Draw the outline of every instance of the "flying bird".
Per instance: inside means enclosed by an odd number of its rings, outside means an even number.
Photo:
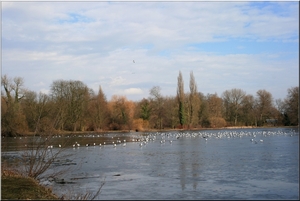
[[[133,62],[134,63],[135,63],[134,59]]]

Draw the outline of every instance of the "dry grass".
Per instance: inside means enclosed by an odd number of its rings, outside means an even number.
[[[73,192],[67,195],[64,195],[60,198],[54,194],[51,189],[46,187],[39,184],[38,181],[30,177],[25,176],[16,170],[6,167],[2,165],[1,170],[1,200],[59,200],[93,200],[97,198],[100,194],[102,188],[105,183],[105,181],[100,185],[96,193],[88,191],[85,193],[72,196],[77,193]]]
[[[26,200],[30,199],[39,200],[60,200],[57,196],[52,193],[52,190],[43,186],[39,185],[37,181],[31,178],[22,176],[18,173],[11,170],[3,170],[2,168],[1,173],[1,200],[6,200],[4,199],[13,200],[19,199]]]

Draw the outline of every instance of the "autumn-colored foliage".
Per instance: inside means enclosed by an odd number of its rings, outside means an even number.
[[[226,122],[224,118],[220,117],[210,117],[209,119],[209,123],[211,128],[221,128],[226,126]]]
[[[144,120],[140,118],[138,119],[134,119],[133,122],[133,130],[140,131],[144,131]]]
[[[205,95],[197,91],[196,80],[191,71],[190,78],[190,92],[183,92],[183,81],[181,71],[178,77],[177,94],[174,88],[175,96],[162,96],[160,86],[155,86],[149,90],[150,97],[137,101],[128,100],[126,96],[114,95],[108,101],[100,85],[97,93],[87,87],[83,82],[74,80],[56,80],[51,84],[50,94],[36,93],[25,88],[23,79],[18,77],[12,79],[5,75],[1,79],[2,88],[1,101],[1,134],[11,136],[20,135],[27,132],[38,133],[51,133],[63,131],[94,131],[117,130],[133,130],[142,131],[150,129],[155,129],[178,128],[185,129],[210,127],[215,128],[227,126],[256,126],[271,125],[267,122],[274,121],[277,125],[298,125],[298,105],[299,101],[298,92],[298,87],[292,87],[287,90],[287,96],[284,100],[278,99],[274,101],[271,93],[262,89],[257,91],[256,96],[249,94],[240,89],[236,89],[226,90],[220,98],[217,94],[209,94]]]

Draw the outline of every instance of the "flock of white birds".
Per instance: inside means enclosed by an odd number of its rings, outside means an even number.
[[[217,139],[226,138],[234,138],[251,137],[250,142],[255,143],[263,143],[263,138],[269,136],[281,135],[292,136],[298,133],[292,129],[288,131],[287,130],[267,131],[234,131],[232,130],[215,132],[205,131],[201,131],[193,132],[189,131],[185,132],[155,132],[145,133],[141,136],[129,139],[132,142],[138,143],[141,148],[150,142],[158,142],[162,144],[168,143],[171,144],[175,141],[184,138],[202,138],[206,141],[213,138]],[[120,137],[111,137],[111,139],[99,144],[95,143],[89,144],[85,144],[86,147],[93,146],[98,146],[103,147],[108,146],[112,146],[115,148],[118,146],[126,147],[126,139],[120,140]],[[81,137],[100,137],[100,135],[81,135]],[[82,146],[76,142],[73,144],[73,148]],[[58,147],[62,147],[59,144]]]
[[[207,131],[198,131],[192,132],[194,131],[178,132],[153,132],[145,133],[140,136],[128,137],[132,143],[133,142],[138,143],[140,147],[144,146],[148,143],[158,141],[162,144],[168,143],[172,144],[174,140],[178,140],[181,138],[202,138],[206,141],[213,138],[217,139],[226,138],[234,138],[251,137],[250,142],[255,143],[263,143],[263,138],[268,136],[283,135],[291,136],[299,134],[295,129],[291,129],[289,130],[263,131],[241,131],[227,130],[229,131],[220,130],[219,132],[213,131],[215,132]],[[78,148],[81,146],[87,146],[85,147],[94,146],[98,146],[103,147],[107,146],[111,146],[115,147],[120,146],[126,147],[126,139],[121,140],[119,137],[112,137],[105,142],[99,143],[93,142],[95,143],[87,143],[84,145],[80,145],[77,141],[72,144],[73,148]],[[94,138],[101,137],[101,135],[91,134],[84,135],[79,135],[76,137],[90,137]],[[48,145],[47,149],[51,149],[55,147],[60,148],[63,146],[59,144],[56,146],[52,145]],[[54,138],[58,138],[62,137],[62,135],[55,135]],[[71,136],[67,135],[66,138],[68,138]],[[73,135],[74,138],[77,135]],[[14,137],[15,139],[18,137]],[[19,138],[22,139],[22,137]]]

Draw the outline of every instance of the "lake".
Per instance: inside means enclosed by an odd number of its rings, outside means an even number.
[[[241,199],[299,199],[299,128],[256,128],[254,129],[237,129],[159,132],[109,133],[102,135],[95,134],[70,136],[58,136],[53,145],[53,152],[59,150],[58,145],[69,139],[64,154],[72,154],[64,161],[60,161],[53,164],[53,168],[71,168],[68,172],[53,181],[44,181],[45,185],[51,186],[54,193],[60,196],[64,194],[72,197],[87,192],[96,193],[104,180],[105,182],[97,199],[103,200],[112,199],[124,200],[151,199],[168,199],[173,200],[192,199],[220,199],[224,200]],[[2,138],[1,144],[2,155],[12,156],[21,153],[26,143],[30,142],[30,137],[23,138]],[[73,147],[74,142],[81,145]]]

